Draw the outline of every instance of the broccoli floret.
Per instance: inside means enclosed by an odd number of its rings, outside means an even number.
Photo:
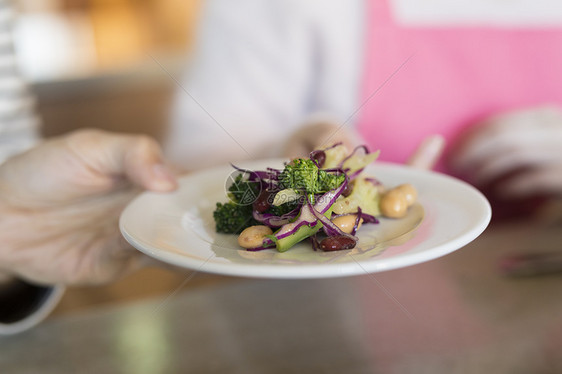
[[[297,201],[291,201],[293,202],[288,202],[280,205],[278,206],[271,205],[266,212],[266,213],[273,214],[277,216],[281,216],[292,211],[300,206],[300,203]]]
[[[238,174],[231,186],[228,187],[230,201],[226,203],[217,203],[216,208],[213,214],[216,226],[216,231],[221,233],[236,234],[240,234],[245,228],[259,224],[253,217],[252,212],[253,211],[252,204],[258,197],[260,190],[259,182],[253,182],[245,180],[243,174]]]
[[[296,191],[307,193],[314,193],[317,187],[318,173],[319,170],[313,160],[307,159],[296,159],[286,165],[283,171],[280,175],[279,180],[284,189],[292,189]]]
[[[220,233],[235,234],[241,233],[245,228],[260,224],[252,217],[252,205],[241,205],[231,201],[223,204],[221,203],[217,203],[213,216],[216,226],[216,231]]]
[[[307,159],[296,159],[286,165],[279,178],[282,188],[291,189],[306,194],[315,194],[324,193],[340,186],[345,179],[345,175],[341,174],[332,174],[318,168],[313,160]]]
[[[238,174],[231,186],[228,188],[229,193],[229,197],[232,201],[241,205],[251,205],[257,198],[260,192],[260,187],[259,182],[244,180],[244,174]]]
[[[325,172],[324,170],[320,170],[318,176],[318,188],[319,192],[327,192],[338,187],[343,183],[345,179],[345,175],[342,173],[337,173],[333,174]]]

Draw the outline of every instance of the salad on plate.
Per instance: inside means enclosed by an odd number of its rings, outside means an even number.
[[[218,202],[213,215],[217,232],[238,235],[238,244],[250,252],[274,248],[283,253],[304,239],[309,239],[314,250],[333,251],[354,248],[358,241],[357,232],[364,224],[379,224],[378,217],[403,218],[417,199],[416,189],[410,184],[404,184],[388,189],[374,177],[363,173],[364,168],[376,160],[379,152],[370,152],[366,146],[358,146],[351,152],[341,143],[326,148],[315,150],[307,158],[297,158],[285,163],[283,169],[268,168],[260,171],[242,169],[233,165],[236,174],[228,188],[229,201],[224,203]]]

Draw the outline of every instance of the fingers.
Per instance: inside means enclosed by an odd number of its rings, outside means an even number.
[[[503,123],[496,124],[492,123],[486,126],[479,126],[475,128],[458,144],[454,148],[449,161],[450,166],[457,172],[463,174],[476,171],[481,168],[485,168],[490,161],[506,154],[507,152],[511,153],[526,146],[526,142],[530,140],[533,133],[529,134],[528,129],[510,130],[506,128]]]
[[[359,142],[359,136],[344,128],[333,123],[320,122],[309,125],[301,129],[292,136],[289,141],[286,148],[285,155],[294,157],[306,155],[315,148],[322,148],[340,142],[352,150]],[[410,158],[408,164],[413,167],[424,169],[432,169],[435,165],[443,153],[445,142],[444,138],[440,135],[434,135],[425,139]]]
[[[314,133],[311,134],[312,141],[314,145],[314,149],[326,148],[338,143],[343,144],[347,149],[351,150],[360,144],[359,136],[349,129],[344,126],[346,125],[339,125],[332,123],[320,123],[316,128]]]
[[[164,192],[173,190],[177,187],[177,183],[172,173],[164,163],[160,148],[156,141],[151,138],[144,136],[119,136],[113,139],[111,143],[113,146],[109,148],[111,158],[116,162],[107,164],[115,167],[114,172],[125,175],[132,181],[141,187],[151,190]]]
[[[537,127],[532,131],[516,131],[514,128],[511,132],[491,134],[484,140],[480,136],[490,132],[484,130],[465,144],[451,160],[451,169],[456,173],[463,176],[476,185],[480,186],[492,184],[496,181],[513,174],[519,174],[523,170],[547,170],[562,165],[562,154],[559,149],[559,145],[562,140],[562,136],[553,131],[544,131]],[[535,183],[540,179],[532,178],[522,183],[526,184]],[[542,189],[538,185],[537,190]]]
[[[302,157],[306,156],[315,149],[325,148],[337,143],[341,143],[351,150],[360,143],[359,136],[347,128],[343,125],[339,125],[333,122],[324,121],[308,123],[294,133],[289,139],[285,146],[284,155],[290,157]]]
[[[306,157],[312,150],[313,146],[300,141],[289,141],[284,150],[283,155],[286,157],[291,158]]]
[[[546,167],[534,168],[517,174],[517,175],[496,186],[496,191],[506,197],[513,198],[517,198],[540,195],[560,195],[562,190],[562,166],[559,165]]]
[[[559,151],[559,145],[562,140],[562,114],[559,109],[549,106],[544,106],[499,115],[491,118],[483,123],[475,126],[455,145],[450,156],[449,165],[457,174],[464,175],[478,183],[486,181],[517,168],[531,166],[545,162],[561,162],[562,158]]]
[[[113,134],[97,130],[84,130],[71,135],[68,140],[71,147],[82,157],[82,161],[102,175],[113,176],[124,176],[137,185],[148,190],[163,192],[174,190],[177,186],[177,182],[173,174],[164,163],[160,147],[154,139],[143,135],[135,135]]]
[[[413,167],[423,169],[432,169],[435,165],[439,159],[443,152],[445,144],[444,138],[440,135],[433,135],[426,138],[420,145],[409,159],[407,164]]]
[[[562,162],[561,156],[557,150],[549,151],[546,146],[541,149],[537,149],[531,146],[524,146],[518,149],[508,148],[504,149],[498,154],[475,165],[470,172],[470,178],[472,182],[478,185],[484,185],[492,182],[502,176],[508,175],[521,170],[527,170],[544,167]]]

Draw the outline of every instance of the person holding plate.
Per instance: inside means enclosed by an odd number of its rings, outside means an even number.
[[[445,0],[351,0],[269,1],[249,0],[233,3],[226,0],[211,0],[206,3],[199,33],[198,46],[176,97],[175,116],[165,146],[167,154],[173,161],[190,169],[251,158],[263,158],[302,154],[317,146],[342,141],[348,144],[367,143],[372,148],[381,150],[380,160],[404,163],[413,151],[428,135],[438,134],[447,141],[447,149],[437,169],[461,177],[484,190],[495,201],[509,200],[507,206],[515,206],[538,195],[559,194],[562,189],[562,155],[557,149],[562,133],[562,79],[559,73],[562,55],[558,46],[562,39],[562,5],[552,0],[522,0],[516,4],[487,0],[464,0],[452,2]],[[208,152],[212,144],[221,144],[221,151]],[[205,160],[193,156],[211,153]]]

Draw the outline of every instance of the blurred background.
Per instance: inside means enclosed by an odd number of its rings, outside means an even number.
[[[52,136],[83,127],[95,127],[118,131],[146,133],[160,138],[167,122],[167,113],[174,83],[158,64],[162,64],[172,74],[179,73],[188,58],[201,0],[16,0],[18,12],[15,25],[15,45],[19,65],[22,73],[31,85],[38,101],[38,110],[44,122],[43,132],[45,136]]]

